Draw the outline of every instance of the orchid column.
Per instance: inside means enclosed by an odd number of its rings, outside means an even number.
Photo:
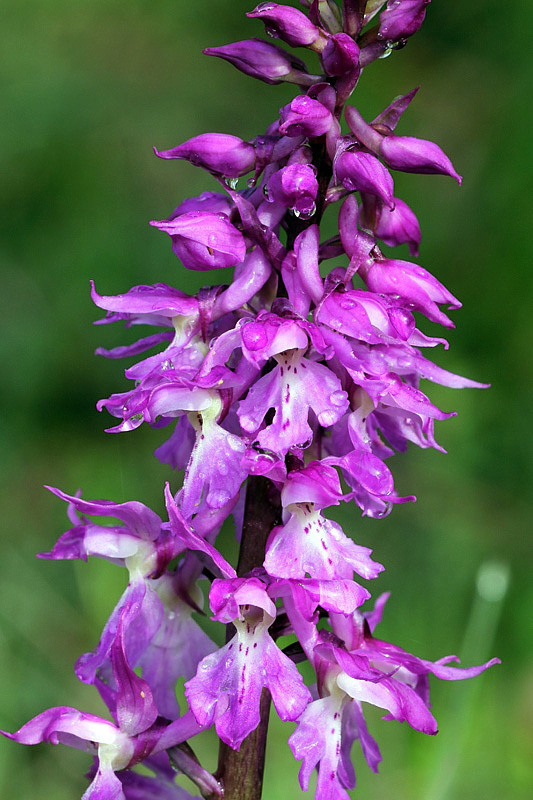
[[[157,330],[130,345],[98,352],[110,358],[145,356],[125,370],[134,387],[98,403],[118,420],[109,432],[128,433],[144,423],[170,432],[154,454],[173,470],[184,470],[182,482],[173,476],[165,488],[166,520],[139,502],[90,501],[52,489],[67,505],[72,526],[43,558],[62,559],[101,557],[127,569],[128,583],[93,652],[82,655],[75,666],[79,680],[95,686],[108,707],[112,721],[66,707],[48,709],[9,736],[20,743],[60,742],[88,750],[95,758],[84,800],[182,800],[191,796],[174,780],[179,772],[188,776],[204,797],[249,800],[260,798],[270,704],[282,719],[296,724],[288,742],[296,759],[301,760],[300,783],[305,791],[316,767],[318,773],[316,795],[320,800],[345,800],[356,779],[349,753],[357,740],[369,767],[376,772],[382,756],[365,723],[364,703],[373,704],[419,731],[435,735],[438,724],[429,709],[429,674],[448,680],[472,677],[498,661],[462,670],[448,665],[454,655],[430,663],[374,636],[387,597],[378,597],[371,610],[360,610],[371,596],[366,584],[384,570],[365,545],[358,544],[328,517],[327,508],[354,502],[363,515],[379,519],[413,496],[398,497],[386,459],[411,444],[441,449],[434,437],[434,422],[454,415],[437,409],[419,387],[422,378],[456,388],[484,386],[435,366],[421,351],[448,343],[419,331],[419,315],[449,328],[454,324],[442,308],[458,309],[458,300],[425,268],[382,252],[404,244],[417,257],[421,231],[414,213],[396,194],[391,170],[447,175],[462,182],[447,156],[431,142],[395,133],[417,90],[399,97],[368,123],[349,101],[364,67],[407,43],[423,22],[429,0],[347,0],[341,9],[333,0],[302,1],[299,7],[264,2],[247,16],[263,22],[269,35],[311,57],[316,69],[274,42],[253,39],[204,50],[267,84],[294,83],[296,95],[265,133],[248,142],[228,133],[202,133],[157,156],[190,161],[214,178],[218,189],[184,201],[165,220],[151,223],[169,236],[182,268],[204,271],[235,268],[231,285],[208,285],[193,297],[165,284],[143,285],[115,297],[92,292],[94,303],[108,313],[102,322],[152,326]],[[213,775],[194,756],[194,736],[214,726],[221,743],[218,768]],[[238,563],[233,566],[215,545],[222,524],[231,517],[240,546]],[[215,644],[196,621],[203,612],[204,592],[221,631]],[[338,215],[338,234],[325,241],[319,227],[324,214]],[[305,659],[313,666],[317,683],[307,688],[296,665]],[[187,706],[180,708],[174,688],[184,676]],[[109,526],[91,519],[94,515],[119,521]]]

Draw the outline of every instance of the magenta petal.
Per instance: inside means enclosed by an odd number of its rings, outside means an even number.
[[[130,800],[123,792],[123,785],[113,770],[109,765],[100,763],[95,778],[82,796],[81,800]]]
[[[246,251],[246,245],[242,233],[233,226],[225,215],[208,212],[192,211],[169,220],[158,222],[153,220],[152,225],[169,234],[172,240],[174,252],[187,268],[201,270],[217,268],[231,267],[243,261]]]
[[[328,132],[333,123],[333,117],[330,111],[318,101],[306,95],[299,95],[291,101],[288,105],[281,109],[281,123],[279,127],[280,133],[291,137],[297,137],[304,136],[313,138],[321,136]]]
[[[214,579],[210,593],[210,604],[214,614],[213,618],[220,622],[229,623],[241,616],[239,606],[250,605],[262,609],[270,620],[270,624],[276,618],[276,607],[268,595],[264,584],[257,578],[237,578],[226,580]]]
[[[96,292],[93,281],[91,281],[91,296],[94,303],[101,308],[124,316],[131,315],[160,315],[169,319],[179,315],[191,315],[199,308],[197,299],[186,294],[165,284],[145,285],[135,286],[128,293],[111,296],[102,296]]]
[[[296,266],[302,287],[312,301],[316,304],[321,300],[324,292],[324,283],[319,271],[319,243],[320,237],[318,225],[311,225],[296,237],[294,249],[296,256]]]
[[[455,178],[461,186],[462,180],[461,176],[455,170],[451,161],[435,143],[413,137],[402,137],[391,135],[382,140],[380,148],[380,155],[390,168],[406,172],[429,174],[445,174]]]
[[[393,247],[405,243],[409,245],[410,255],[417,256],[421,238],[420,226],[417,218],[414,213],[405,202],[398,198],[394,198],[394,209],[384,206],[380,213],[378,223],[374,230],[376,235],[380,238],[389,246]]]
[[[343,184],[347,189],[365,192],[378,196],[388,206],[393,207],[394,203],[393,193],[394,189],[393,179],[388,171],[375,156],[369,153],[354,151],[344,151],[335,161],[335,173],[337,181]]]
[[[217,133],[205,133],[188,140],[175,148],[165,151],[155,151],[158,157],[166,159],[184,159],[189,161],[193,164],[228,177],[238,177],[245,174],[253,169],[255,162],[254,146],[233,135]]]
[[[189,519],[206,504],[210,508],[217,509],[222,507],[238,494],[242,483],[247,478],[247,473],[242,463],[246,446],[241,438],[225,430],[206,415],[198,415],[198,428],[196,440],[185,473],[183,487],[177,495],[178,504],[185,517]]]
[[[196,533],[183,516],[172,496],[168,482],[165,488],[165,500],[170,522],[170,528],[174,536],[182,543],[184,547],[192,550],[202,552],[209,556],[224,576],[229,578],[236,577],[235,570],[208,541],[204,539]]]
[[[260,719],[259,707],[262,688],[266,686],[271,692],[275,706],[282,719],[294,720],[299,716],[311,698],[295,665],[277,647],[268,634],[265,623],[260,621],[254,626],[236,620],[234,624],[237,630],[235,637],[220,650],[204,659],[199,665],[197,675],[185,685],[187,699],[199,725],[206,727],[214,723],[219,737],[234,749],[239,749],[244,738],[258,726]]]
[[[343,716],[343,734],[341,764],[339,768],[339,773],[343,780],[344,785],[355,786],[355,776],[350,757],[350,751],[353,743],[357,738],[360,742],[361,748],[368,765],[373,772],[377,773],[379,764],[382,760],[378,744],[369,733],[360,703],[355,702],[345,704]]]
[[[13,734],[2,731],[5,736],[22,744],[32,745],[42,742],[49,742],[53,744],[66,743],[77,748],[90,750],[88,743],[92,742],[108,744],[112,744],[117,740],[118,730],[114,724],[94,715],[82,712],[70,707],[54,707],[43,712],[31,720]]]
[[[390,41],[402,40],[414,34],[421,26],[425,18],[426,12],[426,7],[432,0],[402,0],[398,3],[389,1],[387,4],[387,8],[381,12],[378,38]]]
[[[343,496],[339,478],[335,469],[318,461],[312,461],[300,470],[293,470],[288,475],[282,491],[282,503],[285,508],[293,503],[312,503],[317,510],[332,505],[338,505]]]
[[[344,413],[348,405],[347,393],[342,390],[339,378],[327,367],[304,358],[296,351],[281,354],[278,359],[280,365],[255,383],[249,391],[247,396],[239,405],[238,413],[242,428],[251,434],[257,431],[270,408],[275,408],[274,419],[268,427],[258,433],[257,440],[261,446],[274,452],[285,452],[293,446],[305,446],[312,436],[312,430],[308,422],[310,409],[315,413],[320,425],[328,427],[334,424]]]
[[[306,620],[312,621],[317,607],[319,606],[325,610],[345,615],[350,615],[365,602],[370,598],[370,593],[354,581],[350,580],[322,580],[302,578],[296,580],[291,579],[287,580],[282,579],[273,581],[269,588],[269,594],[273,597],[286,597],[290,592],[294,605]]]
[[[376,577],[382,570],[382,566],[370,558],[371,549],[357,545],[345,535],[338,524],[323,517],[320,513],[303,504],[299,506],[293,506],[294,511],[285,525],[274,528],[268,539],[264,567],[272,577],[299,579],[308,576],[322,580],[351,579],[354,571],[363,577],[369,579]]]
[[[311,45],[320,35],[320,31],[303,12],[285,5],[271,2],[258,4],[254,11],[246,13],[248,17],[261,19],[265,24],[266,29],[269,35],[279,38],[293,47]]]
[[[340,784],[337,773],[341,751],[342,702],[338,696],[329,696],[314,701],[309,704],[298,721],[298,726],[289,739],[289,744],[295,758],[303,761],[299,777],[301,787],[305,792],[308,788],[311,775],[315,767],[319,766],[316,798],[323,800],[349,800],[349,796]]]
[[[413,689],[397,680],[385,677],[379,683],[350,677],[345,673],[341,673],[337,678],[337,685],[351,697],[360,702],[366,702],[387,710],[391,717],[399,721],[406,721],[415,729],[430,734],[435,734],[437,730],[437,722],[423,701]]]
[[[291,164],[274,173],[268,182],[268,191],[269,199],[288,208],[295,209],[300,216],[309,217],[313,215],[315,208],[315,201],[318,190],[318,182],[316,178],[316,170],[309,165],[301,164]]]
[[[257,38],[227,44],[220,47],[204,48],[203,53],[210,56],[214,56],[224,59],[246,74],[270,84],[280,83],[286,80],[306,85],[314,82],[314,76],[308,75],[304,62],[276,45]]]
[[[124,624],[122,619],[114,642],[111,648],[111,661],[117,689],[116,713],[120,729],[131,736],[138,734],[150,727],[155,721],[158,715],[158,711],[153,699],[152,693],[147,682],[136,675],[126,659],[124,639]]]
[[[163,576],[158,583],[158,593],[164,605],[164,615],[159,626],[142,655],[138,658],[136,665],[141,667],[143,677],[149,685],[155,702],[160,715],[173,721],[181,715],[175,692],[176,683],[182,676],[189,680],[196,672],[198,662],[207,655],[215,650],[216,646],[193,619],[191,606],[181,600],[175,593],[171,576]]]

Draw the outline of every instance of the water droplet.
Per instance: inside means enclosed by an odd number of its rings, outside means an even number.
[[[394,48],[393,47],[390,43],[388,43],[385,50],[384,51],[379,57],[380,59],[384,59],[390,56]]]
[[[233,436],[229,436],[227,441],[229,448],[235,452],[241,452],[244,446],[244,445],[240,438]]]
[[[338,414],[331,410],[327,409],[317,414],[318,423],[324,427],[328,427],[334,424],[337,419]]]
[[[255,187],[257,182],[256,178],[253,177],[248,179],[247,184],[248,188],[253,188]]]
[[[339,407],[346,405],[347,399],[347,393],[341,390],[339,390],[332,393],[329,398],[329,402],[334,406]]]
[[[263,194],[268,202],[272,202],[272,200],[269,189],[267,184],[264,184],[262,189],[263,193]]]
[[[278,38],[278,33],[277,29],[271,26],[265,25],[265,31],[267,35],[271,38]]]
[[[345,298],[341,300],[340,305],[342,309],[347,310],[351,309],[356,305],[356,301],[350,298]]]
[[[245,347],[253,351],[260,350],[267,344],[268,338],[267,334],[263,326],[258,323],[252,322],[243,327],[242,332],[242,337]]]
[[[276,8],[275,7],[272,3],[268,2],[263,2],[259,3],[255,10],[258,12],[269,11],[273,10]]]
[[[220,489],[210,492],[207,500],[208,504],[211,508],[221,508],[232,498],[228,490]]]
[[[310,219],[316,212],[316,205],[314,202],[311,207],[301,210],[301,211],[296,208],[293,209],[293,214],[298,218],[305,220]]]
[[[238,178],[234,177],[226,177],[225,180],[226,184],[233,190],[237,189],[238,185]]]

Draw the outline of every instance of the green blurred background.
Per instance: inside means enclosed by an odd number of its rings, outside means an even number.
[[[164,281],[195,292],[203,276],[185,273],[171,253],[167,238],[149,226],[147,220],[164,218],[185,197],[216,187],[208,176],[184,163],[157,160],[151,146],[164,149],[210,129],[250,138],[263,131],[293,91],[252,81],[222,62],[202,56],[200,48],[264,34],[261,25],[243,16],[254,5],[240,0],[114,0],[3,0],[0,9],[2,31],[0,169],[2,291],[1,300],[2,426],[0,580],[0,725],[11,731],[48,706],[67,704],[98,713],[102,710],[91,689],[76,682],[72,669],[75,657],[94,646],[105,619],[124,586],[124,573],[109,564],[37,562],[34,553],[49,549],[66,527],[63,505],[41,488],[45,482],[71,492],[82,486],[86,498],[139,499],[162,513],[162,486],[168,472],[150,456],[162,435],[149,429],[116,436],[102,433],[109,420],[95,412],[95,400],[127,387],[121,364],[92,357],[95,348],[132,340],[120,330],[91,327],[98,315],[88,297],[89,278],[103,294],[121,293],[134,284]],[[400,493],[417,493],[418,503],[400,506],[385,521],[361,520],[356,510],[343,523],[388,568],[372,591],[393,592],[380,635],[432,660],[454,651],[469,665],[499,654],[504,663],[472,683],[433,685],[433,703],[441,734],[431,739],[369,712],[370,724],[384,756],[380,777],[372,775],[354,747],[358,786],[352,797],[390,800],[519,800],[531,797],[533,689],[531,549],[528,495],[532,482],[528,424],[531,405],[530,257],[532,217],[531,84],[531,0],[450,3],[433,1],[423,30],[402,50],[368,68],[357,92],[357,106],[370,119],[395,96],[421,84],[422,88],[400,127],[401,133],[437,140],[465,178],[462,190],[448,178],[397,175],[397,191],[419,215],[423,233],[421,261],[464,302],[448,352],[431,353],[446,368],[492,384],[490,391],[453,391],[430,386],[435,403],[460,415],[438,427],[438,438],[450,455],[413,449],[392,463]],[[82,795],[88,756],[64,748],[24,747],[0,741],[0,796],[64,800]],[[266,778],[265,800],[299,797],[297,766],[285,744],[292,725],[273,724]],[[199,748],[214,767],[216,743],[208,736]]]

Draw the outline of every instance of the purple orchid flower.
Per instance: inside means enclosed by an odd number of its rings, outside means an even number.
[[[203,727],[214,723],[219,737],[233,748],[238,750],[244,738],[259,725],[259,704],[262,687],[268,687],[278,714],[285,720],[296,720],[311,698],[293,662],[281,653],[267,632],[276,616],[275,606],[258,579],[214,581],[211,594],[211,604],[215,614],[214,618],[227,623],[232,621],[236,629],[235,637],[219,651],[200,662],[197,675],[186,684],[186,695],[198,724]]]
[[[100,295],[92,285],[92,300],[107,313],[100,325],[122,320],[126,327],[149,325],[154,331],[129,344],[96,351],[109,358],[134,358],[124,372],[132,387],[97,403],[119,421],[109,432],[130,432],[144,423],[171,431],[154,455],[178,472],[164,489],[168,522],[140,502],[90,501],[52,489],[67,504],[71,527],[42,558],[67,560],[99,557],[127,570],[127,585],[106,622],[96,648],[77,659],[75,675],[96,688],[111,714],[111,721],[65,706],[47,710],[7,737],[21,743],[59,742],[88,751],[95,759],[83,800],[185,800],[192,797],[174,782],[175,770],[187,775],[205,798],[259,800],[270,697],[281,719],[298,724],[288,742],[296,759],[301,760],[300,784],[307,791],[312,772],[318,768],[316,796],[322,800],[347,800],[356,780],[350,751],[357,740],[369,767],[376,772],[382,755],[365,722],[365,703],[429,735],[438,730],[429,702],[429,675],[448,681],[474,677],[499,661],[459,670],[452,655],[431,663],[373,636],[387,598],[379,597],[371,611],[361,611],[371,592],[357,581],[374,581],[385,567],[329,517],[328,508],[353,501],[365,516],[379,519],[414,496],[399,496],[387,460],[410,443],[443,451],[434,436],[434,422],[454,415],[438,408],[420,387],[423,379],[456,389],[486,386],[434,365],[419,349],[448,344],[417,329],[417,313],[448,328],[454,325],[441,307],[460,308],[460,302],[425,267],[381,253],[380,241],[390,248],[405,244],[416,258],[422,234],[416,215],[397,193],[389,170],[449,175],[462,182],[451,161],[435,143],[394,132],[418,90],[398,97],[369,123],[349,100],[366,65],[402,46],[421,26],[430,0],[345,0],[341,8],[332,0],[301,0],[300,7],[263,2],[247,16],[264,21],[267,33],[291,47],[305,47],[314,52],[320,74],[310,74],[304,61],[271,42],[251,39],[203,50],[267,84],[295,83],[298,93],[265,131],[248,141],[228,133],[202,133],[157,156],[187,161],[207,172],[220,188],[182,201],[165,220],[150,223],[170,236],[173,250],[185,269],[203,271],[234,268],[230,285],[206,285],[194,297],[166,284],[141,285],[116,296]],[[216,777],[201,766],[187,740],[212,727],[223,744]],[[225,645],[217,646],[202,628],[203,591],[208,580],[212,620],[226,627]],[[229,522],[240,547],[236,567],[227,559],[220,529]],[[338,230],[324,237],[323,214],[338,202]],[[309,690],[295,664],[306,659],[317,685]],[[176,699],[176,685],[185,681],[185,701]],[[282,650],[279,638],[293,637]],[[343,113],[350,133],[340,128]],[[245,188],[236,179],[248,174]]]

